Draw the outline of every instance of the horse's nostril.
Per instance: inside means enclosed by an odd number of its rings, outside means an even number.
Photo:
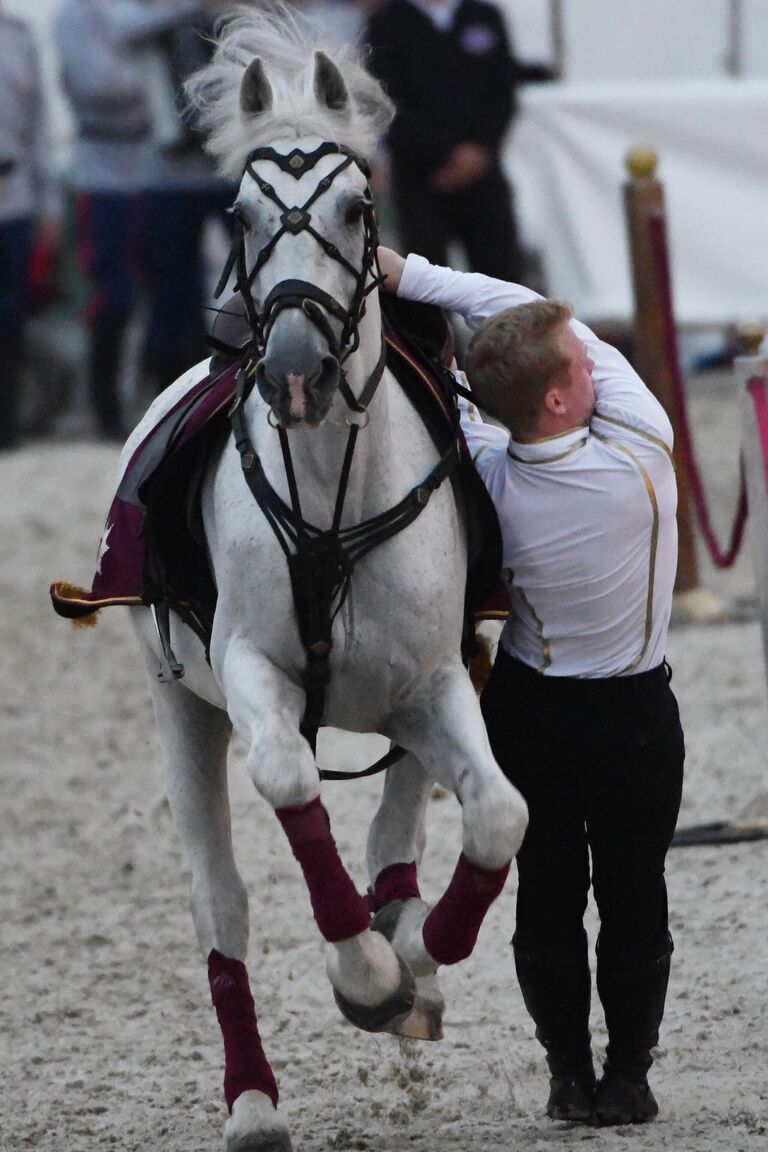
[[[264,359],[257,366],[255,376],[256,384],[260,394],[266,403],[271,403],[278,391],[278,387],[266,369]]]

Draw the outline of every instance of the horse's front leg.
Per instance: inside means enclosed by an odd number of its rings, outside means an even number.
[[[415,994],[413,976],[381,933],[371,933],[368,905],[356,889],[339,856],[320,794],[318,772],[312,751],[298,730],[304,706],[304,692],[267,659],[241,646],[231,646],[222,663],[222,679],[231,719],[250,744],[247,767],[256,788],[275,811],[303,873],[317,926],[329,946],[326,969],[341,1011],[359,1027],[372,1031],[389,1031],[410,1012]]]
[[[429,966],[457,963],[471,954],[487,910],[503,888],[511,860],[521,845],[527,822],[527,808],[521,795],[506,779],[492,755],[478,701],[465,669],[458,664],[442,667],[417,689],[394,715],[386,733],[417,756],[428,775],[455,793],[462,807],[463,849],[449,886],[434,908],[418,920],[401,929],[399,947],[410,957],[415,971],[429,970]]]
[[[191,871],[191,907],[200,949],[207,962],[212,999],[222,1031],[225,1055],[224,1093],[230,1113],[225,1130],[226,1152],[292,1152],[288,1128],[277,1110],[278,1086],[262,1046],[245,963],[248,938],[248,907],[246,891],[233,856],[227,781],[227,749],[232,728],[226,713],[197,698],[181,683],[158,684],[154,675],[155,659],[148,652],[148,664],[152,671],[151,690],[165,762],[167,793],[174,821],[183,843]],[[146,627],[146,621],[137,616],[137,628]]]

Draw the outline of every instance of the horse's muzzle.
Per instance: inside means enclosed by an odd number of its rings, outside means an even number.
[[[299,356],[279,356],[267,355],[258,364],[256,370],[256,384],[263,399],[271,408],[276,420],[285,427],[305,424],[311,427],[320,423],[327,414],[339,383],[339,364],[335,357],[329,354],[308,364]]]

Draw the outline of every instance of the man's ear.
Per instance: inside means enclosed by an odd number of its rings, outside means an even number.
[[[567,414],[567,407],[564,398],[563,390],[558,386],[552,386],[544,395],[543,404],[547,412],[555,416],[561,416]]]

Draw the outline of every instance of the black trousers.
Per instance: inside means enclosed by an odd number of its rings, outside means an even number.
[[[512,282],[520,282],[524,274],[524,262],[514,210],[513,192],[500,169],[496,166],[480,181],[459,192],[440,193],[432,189],[426,178],[414,177],[409,169],[395,161],[393,165],[393,193],[398,216],[401,247],[404,251],[418,253],[434,264],[445,266],[448,262],[448,244],[453,241],[463,246],[471,270]]]
[[[671,952],[664,865],[679,810],[683,777],[684,743],[677,705],[664,665],[639,675],[600,680],[545,677],[510,657],[501,648],[481,701],[492,749],[505,774],[527,799],[530,823],[517,860],[519,881],[514,949],[522,989],[540,1039],[556,1062],[583,1063],[589,1050],[589,971],[583,919],[591,880],[600,919],[597,982],[616,1065],[625,1064],[639,1076],[651,1064],[647,1052],[657,1041]]]

